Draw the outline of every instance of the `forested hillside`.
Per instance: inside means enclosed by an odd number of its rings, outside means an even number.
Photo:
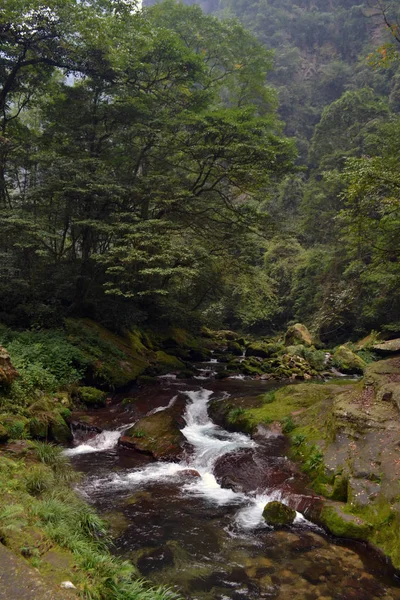
[[[199,7],[168,2],[137,11],[133,3],[55,1],[47,9],[41,3],[6,1],[1,21],[0,258],[0,319],[10,326],[58,326],[66,315],[92,317],[113,328],[158,321],[182,325],[226,326],[269,334],[283,329],[288,322],[303,321],[325,342],[359,335],[375,327],[396,330],[400,305],[398,255],[398,140],[400,77],[397,49],[396,11],[381,11],[379,5],[342,0],[327,2],[261,0],[253,2],[222,0],[218,6],[207,4],[217,15],[204,14]]]
[[[265,271],[272,281],[272,288],[279,306],[275,318],[305,320],[326,340],[361,334],[372,328],[382,328],[392,331],[399,330],[399,215],[398,140],[400,93],[398,6],[396,2],[355,2],[351,0],[316,1],[300,0],[242,2],[238,0],[224,0],[219,7],[223,14],[235,14],[255,34],[265,47],[275,50],[274,69],[268,78],[277,90],[280,104],[279,112],[286,125],[285,133],[295,138],[299,154],[298,171],[286,177],[267,207],[280,231],[269,244],[265,257]]]

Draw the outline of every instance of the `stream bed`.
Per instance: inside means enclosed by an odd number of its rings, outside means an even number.
[[[334,539],[306,519],[307,504],[314,501],[298,468],[285,457],[285,439],[276,433],[258,442],[243,434],[228,432],[213,423],[207,414],[207,404],[212,399],[259,394],[277,387],[268,382],[242,379],[214,380],[212,367],[205,367],[200,378],[188,382],[164,376],[158,385],[117,396],[111,405],[90,414],[102,433],[76,432],[75,446],[67,451],[77,469],[85,474],[78,490],[111,524],[115,553],[134,562],[142,576],[157,585],[165,584],[189,600],[255,600],[269,598],[284,600],[400,600],[400,584],[388,565],[360,544]],[[189,450],[179,462],[155,461],[151,456],[117,445],[120,435],[142,415],[167,409],[182,395],[186,401],[184,434]],[[295,503],[298,509],[295,522],[290,528],[275,530],[266,525],[262,517],[263,506],[270,500]],[[236,476],[240,488],[225,483]]]

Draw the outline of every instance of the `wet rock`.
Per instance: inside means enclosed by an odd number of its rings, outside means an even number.
[[[287,332],[286,332],[284,341],[286,346],[291,346],[299,344],[310,346],[313,344],[311,335],[306,326],[302,324],[298,323],[288,328]]]
[[[263,517],[267,523],[267,524],[279,527],[292,524],[296,516],[296,512],[292,509],[285,505],[277,501],[273,501],[268,503],[267,503],[263,511]]]
[[[186,404],[185,399],[181,398],[176,401],[174,405],[167,409],[142,418],[119,439],[119,445],[150,454],[157,459],[163,459],[176,460],[180,459],[183,455],[185,443],[185,439],[180,429],[185,425],[183,415]]]
[[[200,478],[201,476],[200,474],[197,470],[193,469],[186,469],[184,470],[183,470],[178,474],[178,478],[183,482],[187,481],[188,479],[195,478]]]
[[[12,364],[10,356],[6,349],[2,346],[0,346],[0,385],[9,386],[18,376],[18,372]]]
[[[222,456],[217,461],[214,467],[214,475],[222,487],[226,487],[238,492],[243,492],[248,493],[254,491],[281,487],[286,482],[298,473],[297,467],[291,462],[280,456],[269,456],[260,449],[245,448]]]

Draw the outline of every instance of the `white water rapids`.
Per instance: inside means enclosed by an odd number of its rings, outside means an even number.
[[[278,500],[285,503],[285,499],[278,490],[270,493],[266,490],[256,495],[245,495],[220,486],[216,480],[212,470],[218,458],[240,448],[254,448],[257,444],[244,434],[227,432],[212,422],[207,414],[207,404],[213,392],[203,388],[184,392],[188,398],[185,416],[186,427],[181,431],[194,450],[186,460],[179,463],[169,462],[155,462],[143,468],[132,469],[123,473],[112,473],[108,476],[92,478],[86,487],[87,492],[108,488],[123,489],[129,488],[136,489],[151,483],[185,480],[185,470],[194,470],[198,472],[198,477],[186,477],[191,481],[182,484],[182,494],[200,496],[219,505],[237,504],[241,506],[235,516],[235,524],[242,529],[251,529],[262,525],[266,526],[262,517],[262,512],[266,503],[273,500]],[[85,443],[64,452],[71,457],[78,454],[108,450],[115,447],[122,432],[133,424],[129,424],[112,431],[104,431]],[[153,410],[151,414],[172,406],[177,397],[174,396],[167,407]],[[295,521],[300,522],[306,519],[298,512]]]

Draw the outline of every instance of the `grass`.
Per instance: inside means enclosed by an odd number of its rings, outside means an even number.
[[[68,557],[70,568],[60,572],[58,584],[68,576],[77,588],[79,596],[87,600],[171,600],[178,597],[164,588],[151,588],[143,581],[138,579],[136,569],[132,564],[111,555],[109,548],[110,544],[106,524],[93,509],[80,498],[68,485],[74,476],[67,459],[62,454],[60,448],[41,442],[30,442],[27,460],[15,460],[0,454],[0,505],[4,505],[0,512],[0,541],[24,557],[45,576],[48,565],[46,561],[46,553],[50,548],[53,555]]]

